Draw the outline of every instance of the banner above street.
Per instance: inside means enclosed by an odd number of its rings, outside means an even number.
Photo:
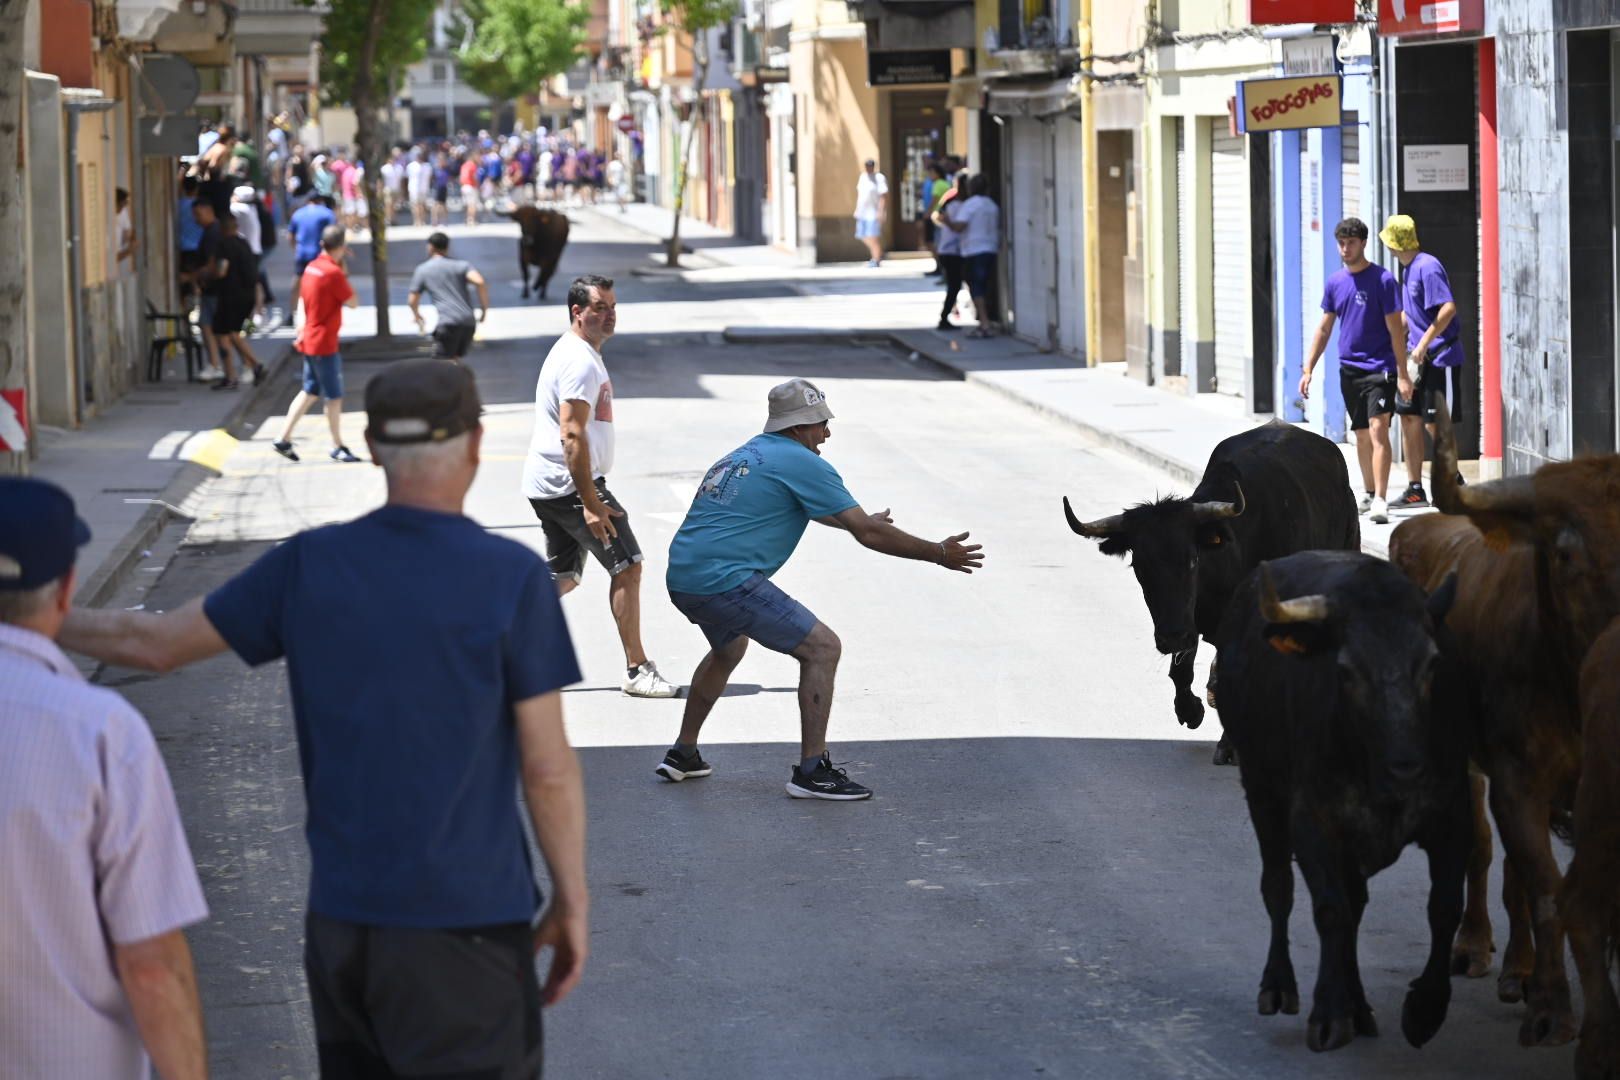
[[[1242,81],[1238,83],[1236,108],[1239,132],[1249,133],[1338,126],[1342,119],[1342,78],[1337,75],[1314,75],[1301,77]]]
[[[1387,36],[1398,36],[1467,33],[1481,33],[1484,28],[1484,0],[1378,0],[1378,32]]]
[[[1356,16],[1356,0],[1248,0],[1249,20],[1253,25],[1318,24],[1353,23]]]

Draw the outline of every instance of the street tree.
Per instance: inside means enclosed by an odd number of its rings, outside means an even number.
[[[666,256],[667,266],[678,266],[680,261],[680,229],[693,146],[705,120],[707,103],[703,94],[712,57],[709,50],[710,31],[724,26],[738,15],[737,0],[660,0],[661,8],[668,20],[664,29],[674,28],[690,39],[693,58],[693,87],[695,95],[685,141],[679,152],[673,208],[673,223]]]
[[[575,65],[585,42],[589,9],[586,4],[567,0],[462,0],[460,6],[463,19],[458,51],[459,73],[467,84],[498,103],[536,95],[543,83]]]
[[[327,0],[329,8],[324,20],[320,65],[322,96],[330,104],[350,104],[357,118],[357,159],[365,164],[364,189],[367,201],[378,338],[391,337],[389,310],[387,223],[381,168],[386,159],[385,132],[380,114],[398,93],[406,68],[424,56],[436,0]],[[317,0],[301,0],[312,7]]]
[[[0,167],[0,236],[24,237],[23,170],[19,167],[25,91],[23,56],[25,0],[0,0],[0,163],[10,163]],[[0,243],[0,390],[15,391],[25,386],[27,357],[24,244]],[[15,439],[25,418],[16,416],[6,398],[0,398],[0,436],[9,432]],[[0,454],[0,475],[24,471],[27,456],[17,448]]]

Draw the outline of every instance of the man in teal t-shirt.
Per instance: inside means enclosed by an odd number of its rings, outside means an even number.
[[[872,792],[832,765],[824,742],[840,648],[839,638],[803,606],[768,580],[790,557],[811,520],[847,530],[862,545],[885,554],[935,563],[968,574],[982,565],[981,545],[964,545],[966,532],[932,543],[895,528],[887,511],[868,515],[850,495],[836,469],[820,456],[820,446],[829,438],[832,413],[822,392],[805,379],[793,379],[770,390],[768,421],[763,432],[710,467],[670,548],[666,580],[673,604],[703,631],[712,648],[696,668],[688,694],[680,736],[654,771],[672,781],[708,776],[712,770],[696,750],[700,730],[751,640],[800,660],[801,759],[786,787],[792,797],[849,801],[869,798]]]

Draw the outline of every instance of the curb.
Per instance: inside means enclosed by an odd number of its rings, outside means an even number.
[[[110,601],[157,538],[172,521],[187,517],[181,506],[202,484],[218,475],[216,471],[193,461],[184,462],[162,492],[77,591],[73,602],[78,606],[96,608]],[[254,384],[249,393],[243,395],[216,427],[229,432],[238,427],[254,408],[283,382],[293,366],[288,359],[294,354],[288,342],[277,358],[267,362],[268,377]]]

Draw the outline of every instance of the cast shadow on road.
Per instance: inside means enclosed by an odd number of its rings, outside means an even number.
[[[724,698],[747,697],[762,694],[796,694],[798,690],[797,686],[775,687],[765,687],[761,684],[733,683],[728,685],[721,695]],[[608,693],[615,694],[623,694],[622,688],[616,685],[604,685],[602,686],[572,686],[561,691],[564,695]],[[685,699],[690,688],[683,685],[677,697]]]

